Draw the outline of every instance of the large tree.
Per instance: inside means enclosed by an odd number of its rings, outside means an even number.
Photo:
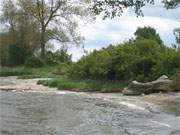
[[[39,23],[40,31],[40,40],[41,56],[44,57],[45,53],[46,44],[49,40],[53,39],[58,41],[63,44],[66,43],[77,43],[77,44],[81,41],[81,37],[79,32],[78,34],[77,25],[77,21],[76,17],[79,16],[84,15],[85,12],[83,12],[85,8],[84,7],[86,6],[82,5],[87,1],[79,0],[80,1],[69,0],[28,0],[30,1],[24,0],[19,0],[20,5],[25,9],[25,12],[31,15],[33,19],[34,19]]]
[[[0,21],[1,23],[6,29],[0,33],[0,49],[1,55],[0,53],[1,63],[2,65],[6,65],[9,64],[10,59],[15,57],[10,54],[11,52],[19,50],[20,53],[22,51],[14,48],[18,48],[17,47],[23,50],[24,56],[22,57],[19,55],[17,55],[17,59],[25,58],[24,59],[23,61],[32,54],[32,52],[39,46],[37,46],[39,43],[39,37],[40,33],[38,29],[38,23],[34,20],[27,14],[25,14],[24,10],[21,8],[19,8],[16,2],[12,0],[4,0],[2,6],[0,18]]]
[[[78,17],[81,17],[88,14],[87,9],[88,9],[86,5],[90,0],[15,0],[17,1],[9,0],[4,0],[2,15],[1,19],[3,23],[8,24],[9,31],[15,31],[12,33],[16,33],[11,37],[14,37],[14,39],[17,39],[17,27],[22,33],[20,37],[22,39],[28,40],[24,36],[24,35],[29,34],[28,38],[29,37],[33,37],[35,35],[36,38],[38,38],[39,43],[34,43],[35,46],[40,48],[41,52],[41,56],[44,57],[45,53],[46,47],[47,42],[52,39],[58,41],[62,44],[70,43],[74,43],[78,44],[82,41],[82,37],[80,35],[77,28],[78,28],[78,22],[77,24]],[[37,29],[35,30],[39,32],[39,36],[28,31],[32,31],[32,29]],[[26,26],[30,26],[27,24],[31,24],[32,28],[30,28],[26,29]]]

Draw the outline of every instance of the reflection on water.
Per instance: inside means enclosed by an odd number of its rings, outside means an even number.
[[[0,134],[3,135],[180,135],[180,117],[171,115],[164,113],[153,113],[146,111],[135,109],[128,108],[127,106],[106,101],[106,100],[94,98],[89,98],[76,94],[70,93],[72,94],[40,93],[31,93],[9,92],[0,92]]]

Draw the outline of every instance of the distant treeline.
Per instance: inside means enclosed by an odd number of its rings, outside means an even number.
[[[101,50],[95,50],[87,55],[83,57],[76,63],[72,66],[71,71],[71,75],[76,76],[83,78],[102,79],[125,81],[137,80],[140,81],[148,81],[153,80],[164,74],[168,75],[172,75],[180,69],[180,51],[176,45],[173,47],[169,47],[165,46],[159,36],[153,28],[149,27],[145,27],[143,28],[138,28],[135,34],[136,38],[124,43],[116,45],[110,45],[106,48],[102,48]]]

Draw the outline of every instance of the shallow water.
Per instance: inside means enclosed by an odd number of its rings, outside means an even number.
[[[6,92],[0,91],[0,135],[180,135],[180,116],[177,112],[175,116],[174,114],[161,111],[150,111],[141,107],[125,101],[119,102],[120,103],[110,101],[103,98],[97,98],[95,97],[77,93],[55,92],[48,92],[44,93],[36,92]]]

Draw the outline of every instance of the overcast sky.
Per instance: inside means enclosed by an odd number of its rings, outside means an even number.
[[[137,27],[150,26],[156,29],[165,44],[169,46],[176,41],[175,40],[173,33],[173,29],[179,27],[180,27],[180,8],[172,10],[166,10],[161,3],[157,3],[156,5],[150,6],[149,5],[143,8],[144,17],[139,17],[137,18],[133,11],[133,10],[130,9],[126,10],[122,16],[117,18],[113,19],[102,20],[101,16],[96,18],[98,19],[91,23],[86,24],[86,25],[81,28],[82,34],[85,38],[84,44],[86,49],[90,51],[94,49],[100,49],[100,48],[108,46],[110,44],[114,44],[121,43],[125,41],[131,37],[133,37],[135,31],[136,31]],[[73,53],[73,60],[77,60],[79,58],[83,55],[83,53],[82,49],[75,48],[71,48],[69,53]]]

